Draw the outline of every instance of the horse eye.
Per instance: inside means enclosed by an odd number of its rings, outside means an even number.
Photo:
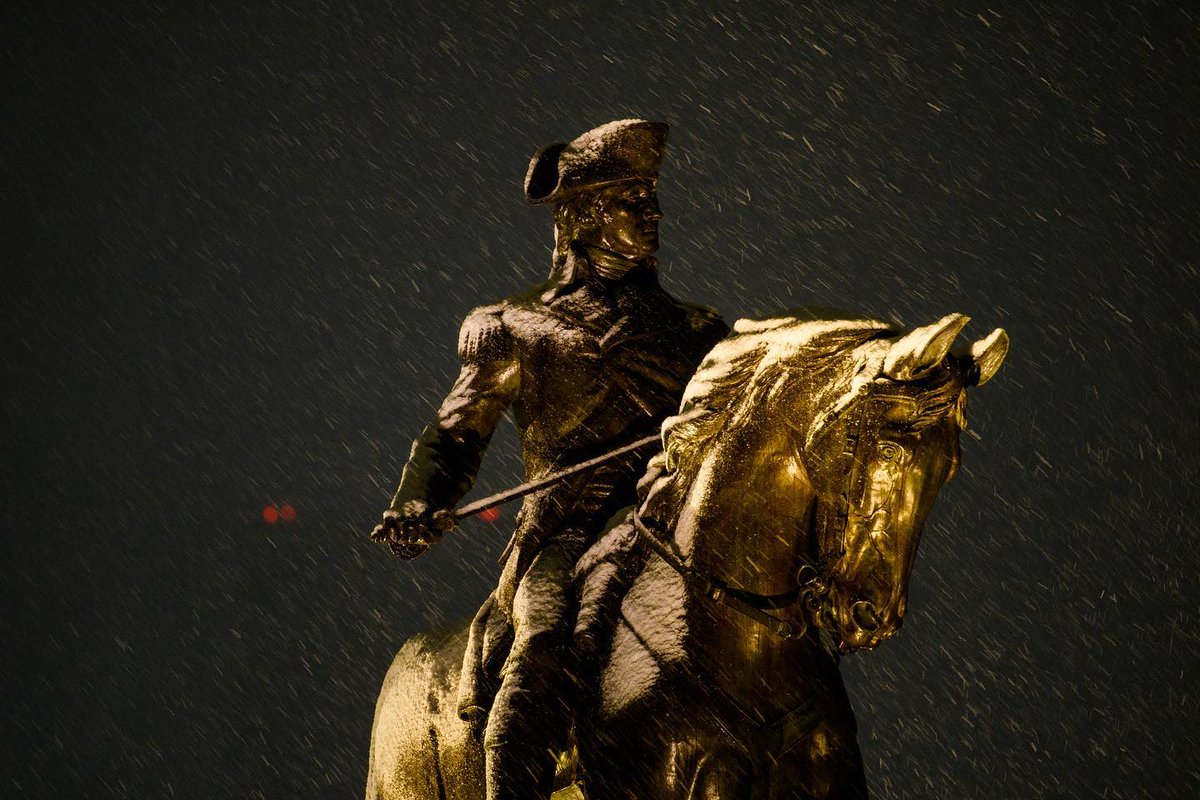
[[[879,450],[881,458],[885,460],[893,460],[899,456],[901,452],[900,448],[896,444],[885,442],[880,444]]]

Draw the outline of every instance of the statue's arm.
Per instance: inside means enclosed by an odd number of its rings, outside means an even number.
[[[395,495],[380,524],[371,533],[372,540],[389,545],[395,554],[407,560],[419,556],[454,523],[450,512],[472,485],[491,437],[508,407],[514,402],[519,392],[521,370],[514,340],[505,326],[501,307],[478,308],[464,320],[458,350],[462,365],[460,374],[433,421],[414,442]]]
[[[409,501],[420,501],[432,511],[452,509],[471,487],[492,434],[519,391],[521,369],[514,342],[504,323],[501,308],[492,306],[476,309],[465,320],[460,334],[458,350],[462,365],[458,378],[442,404],[435,419],[414,442],[391,506],[392,510],[402,510]]]

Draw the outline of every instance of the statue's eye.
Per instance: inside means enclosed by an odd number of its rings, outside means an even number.
[[[889,442],[882,442],[879,446],[879,454],[881,459],[889,461],[894,460],[900,457],[902,453],[901,448],[896,444]]]

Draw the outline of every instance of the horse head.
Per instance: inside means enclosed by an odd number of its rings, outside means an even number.
[[[815,414],[803,457],[816,498],[815,563],[802,568],[801,580],[814,600],[818,624],[844,651],[870,649],[896,633],[905,616],[908,585],[922,528],[939,489],[956,473],[959,461],[959,435],[964,426],[967,387],[983,384],[995,374],[1007,353],[1008,336],[999,328],[958,355],[949,350],[969,318],[955,313],[898,337],[886,335],[863,344],[848,366],[828,406]]]
[[[687,386],[679,415],[664,422],[667,474],[652,487],[643,510],[672,528],[676,548],[694,570],[760,604],[797,594],[818,626],[844,651],[869,649],[896,632],[904,615],[908,581],[924,521],[941,486],[954,474],[958,461],[958,436],[965,423],[966,388],[988,381],[1002,364],[1009,342],[1000,328],[959,356],[949,349],[968,319],[959,313],[905,334],[879,319],[849,318],[818,309],[736,323],[733,334],[715,347]]]

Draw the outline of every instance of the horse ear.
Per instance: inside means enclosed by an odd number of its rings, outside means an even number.
[[[913,380],[939,363],[945,358],[954,340],[969,320],[968,316],[953,312],[934,324],[915,329],[893,343],[883,363],[883,374],[895,380],[904,381]]]
[[[993,377],[1003,363],[1009,348],[1010,340],[1005,330],[998,327],[984,339],[974,342],[967,353],[961,358],[971,379],[967,385],[983,385]]]

